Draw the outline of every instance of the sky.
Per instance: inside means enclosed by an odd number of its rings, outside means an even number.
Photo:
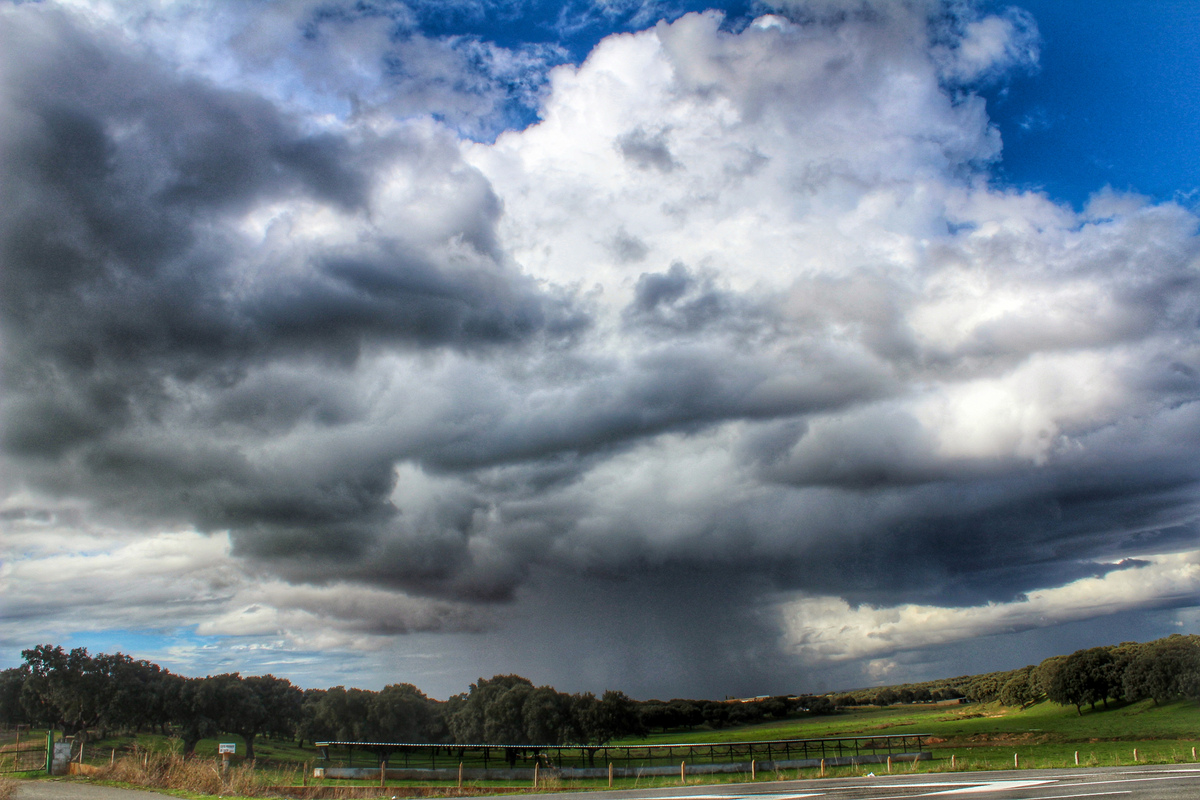
[[[746,696],[825,691],[1018,667],[1079,648],[1200,630],[1200,153],[1200,10],[1190,1],[972,3],[965,0],[679,0],[411,0],[407,2],[62,2],[0,3],[0,667],[40,642],[132,654],[186,675],[271,672],[307,687],[411,684],[444,699],[481,677],[514,672],[567,692],[619,689],[639,698]]]

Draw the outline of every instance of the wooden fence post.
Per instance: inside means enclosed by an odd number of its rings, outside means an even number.
[[[1016,753],[1014,753],[1014,767],[1015,769],[1019,769],[1019,755]]]
[[[892,757],[889,755],[887,758],[887,772],[890,774],[892,771]]]
[[[612,788],[613,784],[614,770],[613,763],[610,761],[608,764],[608,787]]]
[[[756,760],[752,759],[751,764],[751,780],[752,782],[756,780]]]
[[[1075,750],[1074,755],[1074,762],[1077,767],[1079,764],[1079,752]]]
[[[536,760],[533,773],[533,787],[535,790],[538,786],[539,770],[539,764]]]
[[[686,784],[686,762],[681,760],[680,772],[681,784]]]
[[[826,763],[824,758],[822,758],[820,764],[820,776],[823,777],[825,776],[825,769]]]
[[[457,786],[461,789],[463,785],[463,769],[464,767],[463,762],[460,761],[458,768],[458,777]]]

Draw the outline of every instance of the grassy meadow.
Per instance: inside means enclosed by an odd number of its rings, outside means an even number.
[[[1180,701],[1158,706],[1149,700],[1132,703],[1110,701],[1108,710],[1100,705],[1079,715],[1073,706],[1061,706],[1044,701],[1022,710],[994,704],[920,704],[883,707],[859,707],[833,715],[781,721],[733,729],[657,734],[637,742],[715,742],[914,733],[928,734],[934,760],[920,764],[921,771],[949,769],[952,755],[956,768],[993,769],[1011,767],[1016,753],[1021,767],[1048,767],[1074,765],[1074,752],[1079,751],[1080,765],[1133,764],[1133,749],[1138,749],[1138,762],[1172,763],[1192,759],[1192,747],[1200,747],[1200,705],[1192,701]]]

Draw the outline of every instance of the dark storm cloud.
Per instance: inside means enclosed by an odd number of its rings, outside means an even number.
[[[49,11],[31,25],[47,42],[14,24],[6,38],[4,73],[8,92],[2,143],[5,179],[0,294],[6,338],[6,443],[20,452],[55,454],[76,441],[100,435],[165,402],[163,380],[229,385],[241,379],[247,362],[325,353],[333,363],[351,364],[363,347],[388,342],[424,347],[517,343],[546,330],[562,334],[584,323],[566,300],[547,296],[495,259],[491,228],[499,212],[495,198],[485,191],[449,233],[474,248],[475,255],[453,266],[427,247],[383,236],[363,246],[293,253],[300,263],[247,265],[248,247],[231,227],[237,215],[265,202],[310,199],[349,214],[366,214],[372,174],[393,158],[428,162],[446,158],[435,143],[398,135],[390,140],[353,143],[336,134],[303,135],[293,121],[259,98],[173,77],[155,63],[136,62],[82,36],[68,21]],[[259,271],[257,280],[244,277],[248,266]]]
[[[287,110],[268,93],[224,88],[117,45],[115,35],[48,8],[17,8],[1,33],[0,309],[4,390],[0,408],[5,463],[24,485],[146,532],[170,525],[228,535],[240,566],[314,593],[294,607],[372,635],[482,627],[472,608],[505,606],[518,650],[562,607],[588,628],[627,638],[603,666],[607,678],[650,688],[654,669],[684,670],[720,642],[694,692],[746,691],[777,678],[786,649],[776,606],[791,596],[835,597],[858,606],[915,603],[954,609],[1018,602],[1039,589],[1151,571],[1156,556],[1196,548],[1199,373],[1196,217],[1182,208],[1104,195],[1081,215],[1036,196],[991,191],[977,172],[998,147],[980,103],[944,88],[989,70],[989,40],[931,57],[924,14],[905,6],[890,14],[833,14],[799,26],[777,17],[735,32],[707,13],[606,42],[589,63],[557,72],[541,125],[503,135],[494,146],[461,141],[441,121],[491,103],[469,80],[455,96],[457,60],[425,39],[384,36],[337,57],[398,52],[392,97],[358,102],[345,120]],[[337,44],[356,43],[363,17],[322,17],[297,49],[313,85]],[[392,619],[332,599],[346,586],[402,598]],[[0,521],[20,526],[58,518],[20,497]],[[1005,38],[1015,27],[963,25],[954,36]],[[280,630],[227,618],[223,630]],[[661,664],[638,653],[663,641]],[[258,30],[236,41],[243,56]]]
[[[26,475],[51,491],[85,493],[128,513],[189,520],[208,530],[230,527],[244,532],[262,555],[297,550],[334,562],[359,559],[394,512],[386,499],[394,480],[391,457],[340,446],[302,465],[264,458],[259,448],[302,425],[333,429],[361,421],[369,410],[355,397],[354,368],[362,355],[382,348],[459,349],[518,346],[538,335],[560,340],[585,328],[587,320],[566,295],[544,291],[503,261],[492,234],[500,207],[494,195],[434,136],[406,131],[364,139],[337,133],[306,134],[297,122],[258,97],[175,76],[164,65],[123,55],[51,9],[14,18],[4,37],[5,108],[0,151],[6,174],[0,206],[0,322],[4,330],[3,443],[8,454],[25,459]],[[462,185],[440,240],[421,226],[364,235],[348,244],[263,252],[236,229],[241,216],[267,203],[312,202],[354,220],[368,217],[377,173],[398,163],[415,165],[433,180]]]

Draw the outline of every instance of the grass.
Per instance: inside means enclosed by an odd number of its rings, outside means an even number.
[[[997,704],[892,706],[884,708],[858,708],[834,715],[782,721],[734,729],[694,731],[682,734],[656,734],[645,739],[625,740],[618,744],[637,744],[661,742],[718,742],[916,733],[927,733],[943,741],[967,744],[1005,744],[1016,739],[1027,739],[1031,733],[1040,741],[1085,742],[1110,740],[1129,741],[1151,741],[1200,737],[1200,718],[1196,702],[1182,701],[1154,707],[1149,700],[1131,704],[1110,702],[1110,709],[1085,710],[1080,717],[1073,707],[1061,707],[1044,701],[1024,710],[1002,707]]]
[[[1012,767],[1015,753],[1021,767],[1072,767],[1078,751],[1081,765],[1134,764],[1133,752],[1136,747],[1139,763],[1173,763],[1192,760],[1192,747],[1200,745],[1200,710],[1194,701],[1181,701],[1155,707],[1150,700],[1129,704],[1110,701],[1110,708],[1085,709],[1080,716],[1073,707],[1061,707],[1046,701],[1022,710],[992,704],[895,706],[883,708],[859,708],[832,716],[780,721],[736,729],[695,731],[682,735],[657,735],[621,743],[672,742],[719,742],[915,733],[930,734],[928,748],[934,752],[935,760],[920,764],[918,771],[949,769],[952,756],[955,769],[998,769]]]

